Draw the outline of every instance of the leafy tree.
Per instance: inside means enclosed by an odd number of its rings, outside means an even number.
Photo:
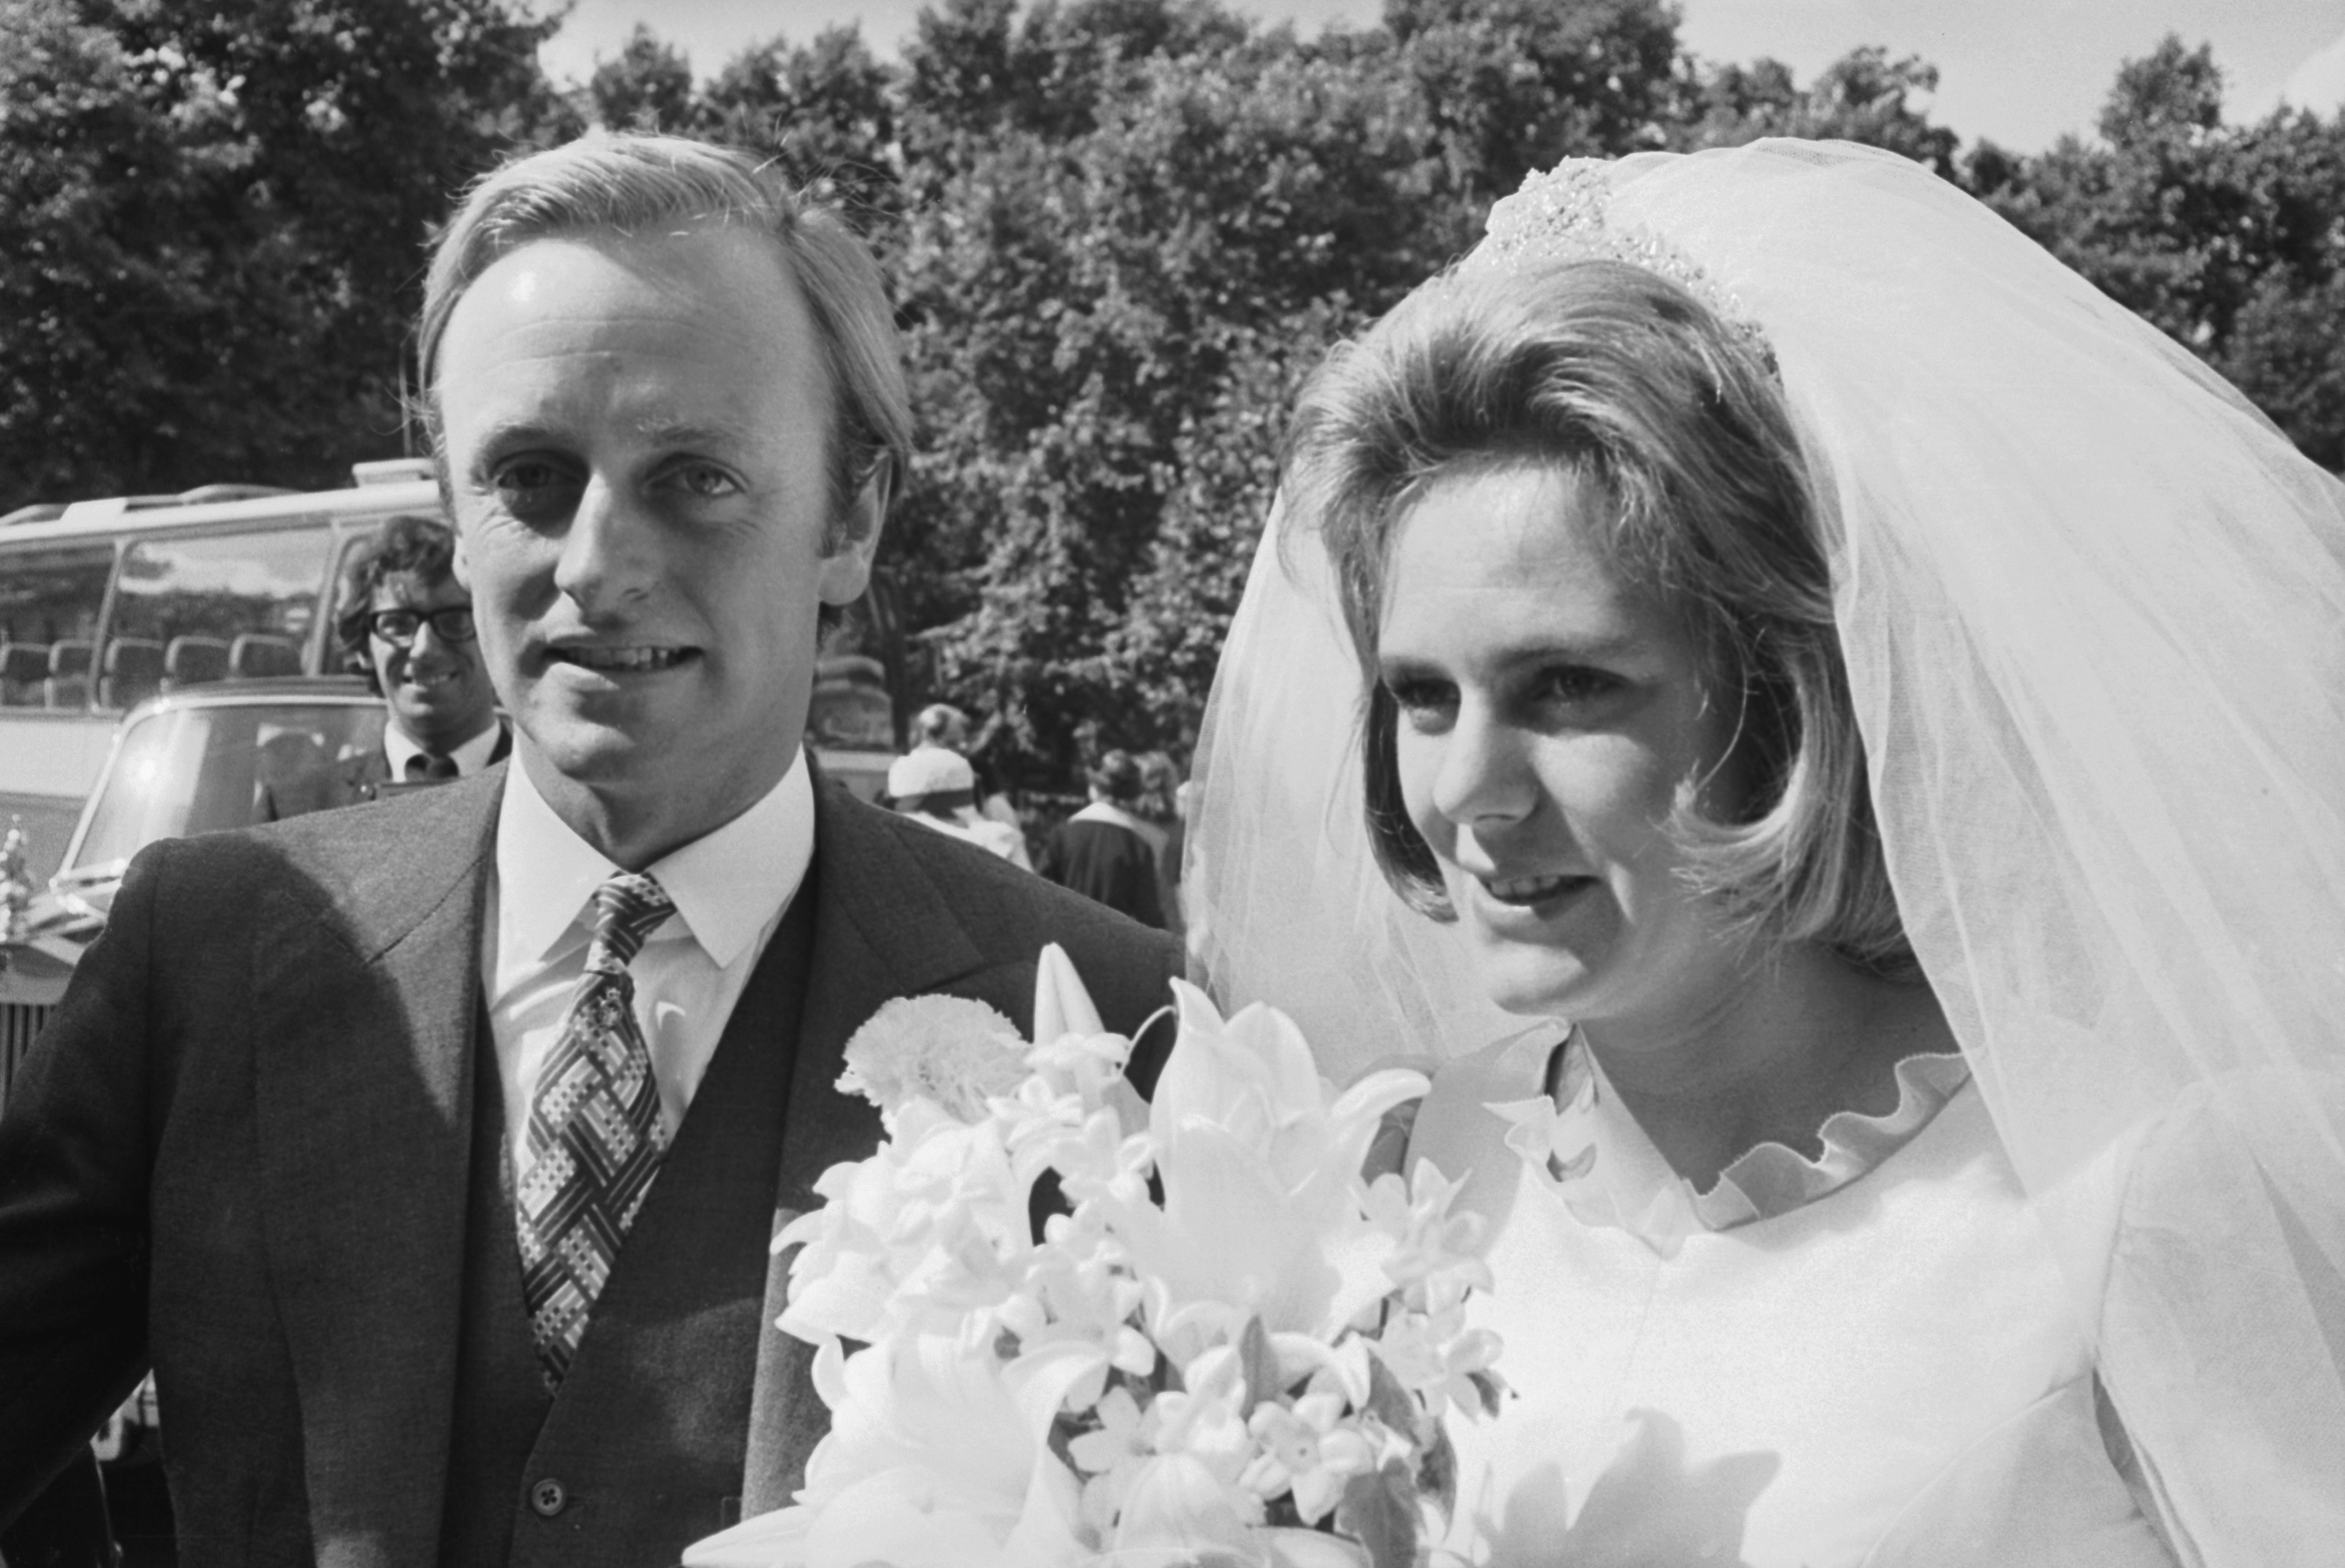
[[[1706,68],[1698,66],[1687,72],[1679,125],[1670,140],[1684,148],[1738,145],[1767,136],[1846,140],[1883,147],[1930,167],[1944,177],[1954,177],[1957,135],[1929,121],[1926,111],[1912,105],[1914,95],[1934,93],[1939,79],[1936,68],[1917,57],[1893,59],[1879,46],[1863,46],[1830,65],[1804,89],[1796,86],[1791,68],[1772,59]]]
[[[2112,296],[2198,352],[2269,411],[2304,451],[2333,468],[2345,459],[2345,350],[2331,309],[2345,293],[2345,123],[2281,109],[2254,126],[2226,126],[2220,117],[2221,76],[2208,48],[2187,49],[2171,35],[2150,56],[2124,65],[2098,121],[2098,143],[2067,137],[2038,158],[2002,162],[1981,193],[2004,214]]]
[[[1512,191],[1528,174],[1570,156],[1609,156],[1662,145],[1662,122],[1672,106],[1672,68],[1677,56],[1675,12],[1659,0],[1387,0],[1384,21],[1424,99],[1455,187],[1480,204]]]
[[[2103,142],[2090,143],[2067,136],[1994,196],[1995,204],[2009,218],[2100,287],[2184,342],[2204,351],[2220,336],[2244,296],[2245,278],[2225,275],[2214,244],[2245,217],[2245,195],[2225,175],[2219,130],[2221,82],[2206,46],[2189,52],[2170,34],[2150,57],[2124,66],[2099,121]]]
[[[2319,284],[2308,287],[2284,272],[2274,272],[2260,279],[2238,313],[2218,367],[2281,427],[2308,456],[2333,471],[2345,470],[2345,276],[2332,268]]]
[[[506,0],[424,0],[392,7],[360,0],[19,0],[0,9],[0,495],[16,500],[181,488],[220,478],[331,484],[352,460],[398,450],[401,352],[429,228],[443,213],[448,194],[551,112],[533,52],[549,27]]]
[[[1420,222],[1437,166],[1415,86],[1400,73],[1367,74],[1249,34],[1203,28],[1198,54],[1147,56],[1085,111],[1093,128],[1064,140],[1000,123],[958,144],[962,165],[914,209],[902,255],[916,392],[929,426],[897,542],[910,622],[929,630],[939,680],[959,698],[1010,718],[1005,740],[1037,780],[1071,775],[1080,733],[1133,746],[1176,743],[1193,726],[1204,693],[1203,647],[1216,642],[1268,501],[1267,481],[1291,384],[1335,329],[1395,299],[1446,255]]]
[[[594,123],[610,128],[676,131],[686,127],[694,118],[694,77],[685,55],[657,37],[646,25],[638,22],[616,56],[598,62],[584,90]]]
[[[1248,24],[1213,0],[1037,0],[1018,21],[1014,0],[949,0],[922,11],[906,51],[908,100],[919,125],[918,137],[939,152],[965,138],[1012,128],[1063,141],[1093,128],[1097,106],[1110,101],[1145,60],[1210,55],[1239,46],[1252,35]]]
[[[832,26],[818,34],[810,44],[792,48],[779,36],[740,51],[701,92],[689,119],[694,133],[726,144],[769,150],[796,182],[872,226],[900,205],[901,166],[895,71],[873,56],[857,28]]]
[[[1009,120],[1016,106],[1030,96],[1032,84],[1026,80],[1027,64],[1018,47],[1014,25],[1018,0],[946,0],[923,8],[903,52],[909,73],[905,93],[913,112],[933,121],[932,139],[942,139],[952,132],[987,129]]]

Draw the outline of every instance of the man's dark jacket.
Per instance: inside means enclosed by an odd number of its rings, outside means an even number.
[[[0,1122],[0,1522],[36,1494],[153,1364],[184,1564],[431,1564],[440,1556],[447,1502],[472,1478],[450,1473],[462,1340],[471,1359],[482,1301],[500,1299],[465,1269],[467,1211],[482,1212],[495,1098],[479,966],[502,769],[433,791],[245,832],[161,843],[139,855],[56,1017],[19,1074]],[[1029,1028],[1038,950],[1052,940],[1066,947],[1111,1027],[1131,1033],[1162,1005],[1180,959],[1173,944],[968,845],[867,806],[823,783],[795,989],[752,978],[751,993],[790,1002],[753,1018],[742,1006],[710,1072],[791,1052],[765,1077],[784,1092],[772,1207],[779,1217],[815,1207],[811,1183],[831,1163],[867,1156],[880,1135],[876,1111],[834,1089],[846,1038],[888,997],[938,991],[980,998]],[[670,1431],[726,1396],[678,1349],[708,1313],[637,1310],[665,1281],[637,1280],[627,1300],[590,1324],[582,1367],[604,1329],[608,1371],[563,1386],[571,1477],[658,1474],[663,1443],[707,1446],[708,1433]],[[753,1368],[739,1506],[747,1514],[786,1503],[827,1420],[807,1379],[807,1348],[771,1327],[784,1302],[784,1269],[757,1259],[731,1313]],[[537,1532],[542,1478],[510,1501],[513,1559],[653,1567],[724,1521],[697,1499],[687,1528],[664,1516],[653,1485],[583,1488]],[[692,1261],[692,1210],[655,1184],[604,1300],[616,1300],[633,1253]],[[480,1235],[472,1256],[503,1257],[501,1237]],[[775,1222],[753,1212],[755,1252]],[[608,1409],[574,1407],[624,1386]],[[1133,1072],[1152,1081],[1162,1044]]]

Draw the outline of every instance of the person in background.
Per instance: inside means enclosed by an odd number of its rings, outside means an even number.
[[[934,703],[922,709],[914,721],[915,749],[933,747],[959,754],[969,764],[976,781],[972,787],[974,808],[980,815],[1017,831],[1022,846],[1024,829],[1013,804],[972,756],[969,718],[961,710],[949,703]]]
[[[1186,930],[1180,894],[1184,836],[1182,792],[1185,789],[1178,765],[1166,752],[1151,752],[1138,759],[1142,780],[1142,803],[1139,814],[1164,835],[1157,864],[1161,904],[1167,919],[1167,928],[1177,936]]]
[[[934,703],[923,708],[913,721],[917,744],[962,752],[969,741],[969,722],[964,713],[949,703]]]
[[[346,573],[335,632],[349,662],[360,668],[385,700],[389,719],[381,753],[367,756],[365,784],[440,782],[477,773],[510,754],[512,735],[496,715],[496,699],[477,642],[470,592],[453,576],[453,531],[435,519],[410,514],[388,519],[371,547],[357,551]]]
[[[1044,877],[1154,928],[1167,928],[1157,866],[1166,841],[1162,830],[1138,814],[1145,788],[1140,764],[1126,752],[1112,749],[1089,774],[1090,804],[1051,832],[1037,868]]]
[[[512,744],[477,643],[470,593],[453,576],[454,535],[443,522],[427,516],[402,514],[388,519],[371,540],[356,548],[343,573],[335,632],[345,659],[384,699],[388,715],[381,744],[317,767],[298,760],[268,769],[259,789],[256,821],[270,821],[378,798],[391,786],[442,783],[477,773],[506,757]]]
[[[940,745],[923,745],[896,760],[888,772],[887,789],[894,810],[937,830],[974,844],[1030,872],[1033,868],[1021,831],[980,814],[975,805],[975,774],[967,758]]]

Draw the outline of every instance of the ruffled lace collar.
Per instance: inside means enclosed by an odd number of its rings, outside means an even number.
[[[1511,1124],[1505,1143],[1528,1164],[1539,1181],[1585,1224],[1627,1229],[1669,1255],[1694,1230],[1720,1231],[1792,1212],[1854,1181],[1913,1140],[1970,1078],[1960,1053],[1914,1055],[1897,1063],[1898,1103],[1885,1116],[1838,1111],[1819,1128],[1822,1154],[1814,1159],[1781,1142],[1763,1142],[1737,1158],[1706,1192],[1673,1171],[1619,1101],[1592,1056],[1576,1037],[1559,1043],[1551,1029],[1529,1032],[1505,1051],[1496,1079],[1533,1091],[1524,1098],[1489,1103],[1488,1108]],[[1555,1094],[1540,1092],[1556,1051],[1564,1053]]]

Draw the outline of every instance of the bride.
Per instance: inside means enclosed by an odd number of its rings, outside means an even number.
[[[1408,1155],[1469,1179],[1463,1201],[1487,1219],[1509,1403],[1491,1421],[1462,1424],[1456,1549],[1496,1564],[2250,1564],[2334,1563],[2345,1539],[2345,496],[2227,386],[1972,201],[1910,163],[1855,147],[1769,142],[1733,151],[1564,166],[1498,207],[1483,246],[1334,358],[1304,396],[1283,498],[1224,654],[1201,757],[1192,944],[1225,1007],[1262,998],[1294,1013],[1338,1079],[1389,1056],[1440,1058]]]

